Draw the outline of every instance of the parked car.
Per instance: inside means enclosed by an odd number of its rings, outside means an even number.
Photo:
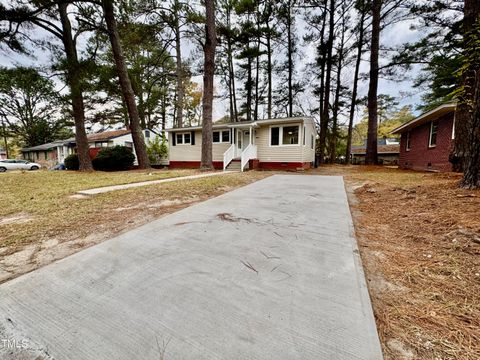
[[[54,171],[61,171],[66,170],[66,168],[64,164],[62,163],[60,163],[56,165],[49,170]]]
[[[6,160],[0,160],[0,172],[4,172],[8,170],[37,170],[41,168],[41,164],[31,162],[26,160],[25,160],[4,159]]]

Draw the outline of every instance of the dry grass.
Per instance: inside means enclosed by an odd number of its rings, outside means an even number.
[[[386,359],[480,359],[480,192],[463,190],[457,187],[460,177],[456,174],[433,174],[372,167],[325,167],[316,172],[323,174],[344,174],[348,188],[356,194],[351,199],[357,234],[384,352]]]
[[[268,173],[251,172],[239,174],[232,174],[159,184],[102,194],[90,197],[76,198],[71,197],[76,191],[86,188],[177,176],[190,175],[193,171],[158,171],[151,175],[139,172],[113,173],[93,173],[89,174],[62,172],[35,172],[1,174],[0,179],[2,186],[2,195],[0,199],[0,282],[6,280],[103,240],[121,232],[138,226],[199,201],[221,194],[232,189],[252,182],[269,175]],[[8,221],[13,217],[18,218],[13,221]],[[48,251],[47,258],[42,255]]]

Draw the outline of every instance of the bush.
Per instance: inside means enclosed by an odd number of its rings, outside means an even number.
[[[150,142],[147,147],[147,153],[151,164],[160,164],[160,163],[162,159],[166,159],[168,156],[168,147],[166,143],[166,140],[165,135],[162,135],[161,141],[159,136],[156,136],[155,139]]]
[[[79,170],[79,162],[78,155],[76,154],[71,154],[65,158],[64,163],[65,167],[69,170]]]
[[[104,148],[100,150],[96,157],[93,159],[92,164],[95,170],[108,171],[114,171],[127,170],[133,166],[135,159],[135,157],[130,148],[123,146],[116,146]]]

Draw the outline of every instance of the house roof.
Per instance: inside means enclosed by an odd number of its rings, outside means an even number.
[[[60,140],[32,147],[25,148],[21,149],[22,152],[39,151],[45,151],[70,143],[75,141],[74,137],[66,140]]]
[[[100,133],[88,134],[87,138],[89,142],[110,140],[124,135],[130,134],[132,132],[129,130],[123,129],[121,130],[105,131]],[[35,151],[43,151],[47,150],[52,149],[59,146],[71,144],[75,144],[76,140],[75,137],[63,140],[59,140],[49,143],[27,148],[24,148],[20,151],[24,152]],[[150,129],[146,129],[155,133],[157,133]]]
[[[396,134],[405,132],[436,119],[455,111],[456,107],[456,103],[449,103],[438,106],[437,108],[431,110],[408,122],[393,130],[392,134]]]
[[[90,134],[87,135],[87,139],[90,141],[99,141],[108,140],[132,133],[130,132],[132,131],[125,129],[121,129],[123,130],[119,130],[107,131],[98,133]]]
[[[251,126],[256,127],[259,125],[269,125],[273,124],[282,123],[296,122],[303,121],[301,122],[309,121],[313,122],[313,118],[309,117],[286,117],[288,118],[268,119],[264,119],[253,121],[248,121],[234,122],[218,124],[213,123],[213,129],[222,129],[231,128],[244,127]],[[186,131],[201,130],[203,126],[196,126],[192,127],[172,128],[165,130],[171,132],[179,132]]]
[[[378,145],[377,149],[377,153],[380,154],[399,154],[400,152],[400,145],[398,144],[392,144],[390,145]],[[366,146],[362,145],[363,146],[352,146],[351,153],[357,155],[365,155],[366,153]]]

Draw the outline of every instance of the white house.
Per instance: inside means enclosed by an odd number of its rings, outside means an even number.
[[[239,169],[244,170],[248,168],[255,169],[307,169],[314,165],[315,152],[316,127],[313,119],[309,117],[291,117],[293,118],[270,119],[213,125],[213,166],[218,169]],[[202,126],[183,128],[173,128],[168,130],[169,144],[169,167],[174,168],[185,167],[196,168],[200,167],[202,139]]]
[[[59,163],[63,163],[67,156],[76,152],[76,147],[75,138],[69,138],[71,139],[61,140],[28,148],[22,149],[23,158],[38,163],[47,167],[53,166]],[[89,143],[91,158],[95,157],[99,150],[104,147],[110,147],[119,145],[131,148],[133,153],[135,154],[131,132],[130,130],[115,130],[91,134],[87,134],[87,138]],[[146,144],[153,140],[158,134],[152,130],[146,128],[143,132]]]

